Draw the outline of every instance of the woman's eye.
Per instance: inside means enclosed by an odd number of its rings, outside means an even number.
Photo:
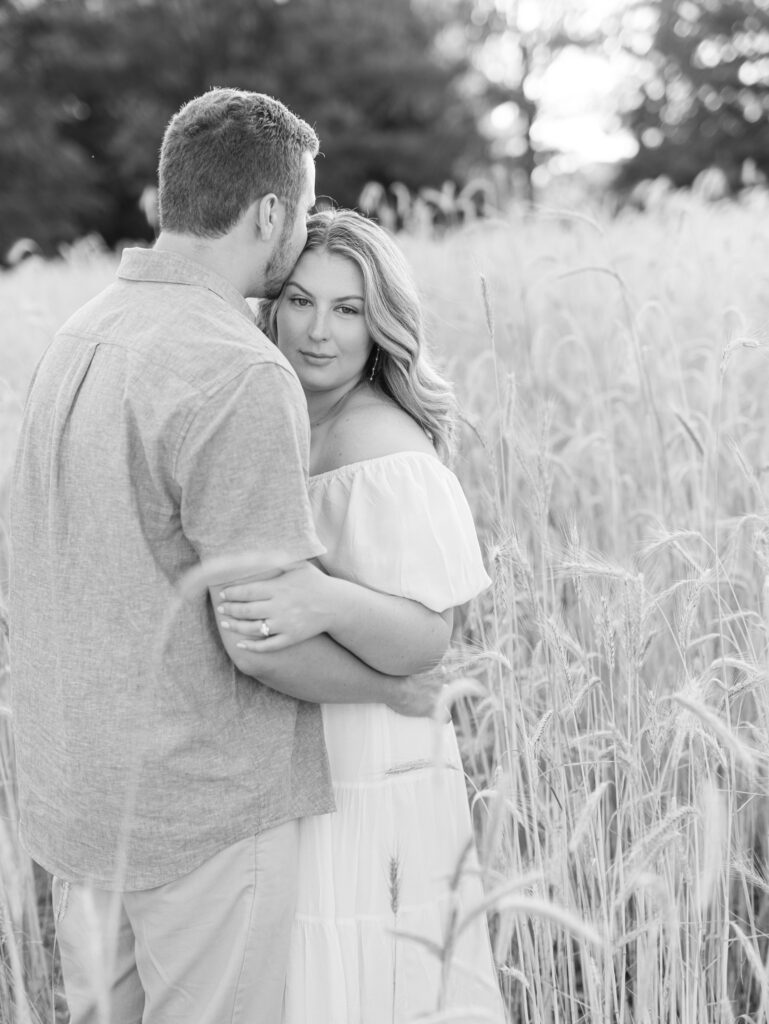
[[[358,308],[347,306],[338,307],[339,311],[346,315],[357,315],[359,312]]]
[[[289,297],[289,300],[292,304],[301,308],[304,308],[310,304],[308,299],[303,296],[296,295]]]

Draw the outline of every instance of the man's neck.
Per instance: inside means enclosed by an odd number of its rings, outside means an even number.
[[[157,238],[154,246],[156,250],[177,254],[198,263],[228,281],[244,295],[248,292],[248,283],[243,277],[244,261],[238,258],[233,244],[227,235],[212,239],[177,232],[161,231]]]
[[[192,235],[166,231],[161,231],[156,240],[154,246],[157,250],[174,253],[190,259],[223,276],[227,276],[223,271],[223,266],[227,261],[227,255],[223,246],[215,244],[221,240],[207,239]]]

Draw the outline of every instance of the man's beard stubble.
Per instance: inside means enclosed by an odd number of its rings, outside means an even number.
[[[300,253],[295,254],[287,251],[293,231],[293,223],[287,219],[283,226],[275,249],[265,268],[264,298],[271,299],[278,298],[289,275]]]

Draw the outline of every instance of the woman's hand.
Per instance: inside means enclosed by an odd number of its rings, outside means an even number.
[[[328,631],[332,623],[333,593],[333,579],[309,562],[304,562],[272,578],[235,585],[228,585],[220,594],[221,601],[216,607],[221,627],[242,636],[235,646],[242,649],[266,652],[281,650]]]

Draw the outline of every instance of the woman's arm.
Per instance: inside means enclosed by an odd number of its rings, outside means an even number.
[[[277,577],[225,587],[216,603],[220,627],[237,635],[236,649],[266,653],[281,650],[324,632],[375,670],[391,675],[406,675],[423,671],[439,662],[449,644],[453,618],[451,609],[441,613],[433,612],[417,602],[372,590],[346,580],[329,576],[309,563],[302,563]],[[266,621],[271,631],[268,637],[263,636],[261,624]]]
[[[239,646],[234,630],[220,630],[222,640],[229,656],[241,672],[284,694],[313,703],[385,703],[397,712],[409,716],[429,716],[434,713],[444,680],[440,671],[399,677],[374,670],[327,636],[317,636],[281,649],[265,650],[266,642],[252,651]],[[215,602],[219,593],[218,588],[211,591],[211,597]]]

